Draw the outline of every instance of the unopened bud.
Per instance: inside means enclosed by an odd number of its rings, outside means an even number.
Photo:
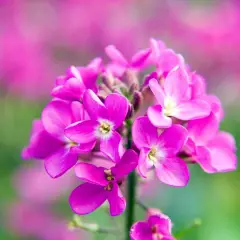
[[[137,91],[135,91],[133,97],[133,107],[136,112],[140,107],[142,102],[142,100],[143,98],[141,92]]]

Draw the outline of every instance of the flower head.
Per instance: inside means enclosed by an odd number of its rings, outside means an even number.
[[[155,168],[159,180],[167,184],[177,187],[185,186],[189,179],[189,174],[187,166],[185,162],[177,156],[177,155],[184,145],[187,140],[188,135],[187,130],[183,127],[179,125],[174,125],[163,132],[159,135],[157,128],[153,126],[147,117],[140,117],[135,120],[133,127],[133,140],[137,147],[140,151],[140,155],[139,160],[138,169],[140,173],[143,177],[146,177],[146,174],[150,169]]]
[[[89,142],[94,142],[95,144],[97,140],[100,140],[100,147],[101,151],[108,155],[111,154],[113,148],[118,146],[121,140],[120,136],[116,130],[121,126],[127,115],[128,109],[128,100],[124,96],[117,94],[109,94],[103,103],[93,91],[88,90],[84,93],[83,100],[83,104],[91,120],[80,121],[73,124],[67,127],[65,131],[66,136],[73,141],[82,144],[89,144]]]
[[[166,128],[172,125],[172,117],[182,120],[192,120],[201,118],[205,117],[209,115],[211,110],[209,105],[206,101],[199,99],[191,100],[191,91],[189,83],[189,77],[185,69],[182,67],[177,66],[170,72],[164,80],[162,86],[158,83],[156,79],[149,80],[149,86],[154,95],[156,99],[158,104],[153,106],[149,107],[147,113],[150,120],[154,126],[159,127]]]
[[[165,215],[160,212],[155,214],[151,215],[147,218],[147,221],[143,221],[137,222],[133,225],[130,231],[130,236],[132,240],[172,240],[176,239],[172,236],[171,232],[172,226],[171,220]]]
[[[132,150],[127,150],[122,157],[118,163],[112,168],[108,169],[101,167],[97,167],[91,164],[87,163],[80,163],[76,165],[75,170],[76,176],[81,180],[86,182],[79,186],[71,193],[69,201],[72,208],[75,213],[82,215],[90,213],[99,207],[107,200],[108,200],[110,207],[110,215],[115,216],[121,214],[125,209],[126,205],[126,201],[121,192],[120,187],[124,177],[136,168],[138,160],[138,155]]]

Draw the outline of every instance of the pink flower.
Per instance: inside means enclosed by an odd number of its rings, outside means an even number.
[[[171,220],[165,215],[159,212],[149,216],[147,220],[148,221],[143,221],[137,222],[133,225],[130,232],[130,236],[132,240],[172,240],[176,239],[172,236],[171,232],[172,226]]]
[[[54,202],[67,193],[71,187],[73,187],[75,183],[75,179],[72,173],[66,174],[61,178],[58,179],[58,181],[49,177],[45,170],[42,162],[35,162],[35,164],[30,166],[24,166],[18,170],[14,181],[18,194],[26,201],[32,202],[40,204],[48,204]]]
[[[110,45],[105,48],[105,51],[108,56],[112,61],[112,62],[108,67],[108,69],[112,71],[115,75],[120,76],[128,69],[140,69],[143,67],[151,53],[151,49],[145,49],[138,52],[128,61],[116,47],[112,45]]]
[[[147,171],[153,167],[155,167],[157,176],[161,182],[177,187],[182,187],[188,184],[189,176],[189,172],[186,163],[181,159],[176,156],[178,152],[182,149],[187,139],[188,135],[187,130],[183,127],[179,125],[174,125],[166,130],[158,136],[158,129],[151,124],[147,117],[139,117],[134,121],[132,132],[133,140],[140,152],[138,167],[140,174],[145,178]]]
[[[90,143],[94,145],[99,138],[100,142],[100,147],[101,151],[108,155],[111,154],[113,148],[118,147],[121,137],[117,132],[117,128],[121,126],[126,117],[128,110],[128,100],[124,96],[117,94],[109,94],[103,103],[93,91],[87,90],[84,94],[83,99],[83,103],[84,107],[89,115],[90,120],[76,122],[68,127],[65,131],[66,136],[73,141],[82,144],[88,144]]]
[[[117,164],[113,168],[108,169],[101,167],[97,167],[91,164],[85,163],[79,163],[75,168],[75,173],[79,179],[86,182],[75,189],[71,194],[69,199],[72,210],[76,213],[80,215],[88,214],[92,212],[103,204],[107,199],[110,206],[110,212],[111,216],[114,216],[122,214],[126,206],[126,202],[123,196],[119,187],[123,181],[123,177],[127,175],[136,168],[138,160],[138,155],[132,150],[127,150],[123,156]]]
[[[218,132],[219,123],[215,115],[212,112],[209,116],[203,119],[189,121],[187,128],[189,132],[189,139],[186,145],[185,149],[188,154],[201,166],[204,171],[209,173],[222,172],[232,171],[236,169],[237,165],[236,150],[234,138],[228,133],[224,132]]]
[[[61,76],[57,78],[55,87],[53,88],[52,93],[51,93],[53,97],[62,98],[60,99],[66,100],[75,101],[73,100],[79,101],[82,97],[83,94],[86,89],[91,89],[96,92],[97,90],[96,82],[101,69],[102,60],[98,58],[95,58],[88,66],[84,67],[76,67],[72,66],[69,68],[65,77]]]
[[[176,67],[169,73],[163,83],[163,87],[154,79],[150,80],[149,86],[153,93],[158,103],[159,104],[149,107],[147,114],[150,120],[154,126],[166,128],[172,126],[172,121],[171,116],[181,120],[190,120],[202,118],[208,116],[210,113],[210,108],[209,104],[205,101],[198,99],[191,100],[191,93],[189,83],[189,77],[186,71],[181,67]]]
[[[85,144],[79,144],[70,140],[66,137],[64,133],[64,129],[73,122],[77,121],[84,118],[84,111],[81,104],[77,102],[68,103],[63,101],[58,100],[54,100],[47,105],[43,111],[42,116],[42,120],[35,121],[34,123],[29,146],[23,150],[23,158],[27,159],[31,158],[44,159],[45,166],[46,170],[50,176],[55,178],[60,176],[73,166],[75,165],[78,159],[78,154],[81,153],[90,151],[94,146],[95,142],[91,141]]]

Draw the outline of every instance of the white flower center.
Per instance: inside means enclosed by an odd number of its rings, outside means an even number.
[[[154,166],[156,166],[159,162],[160,161],[165,157],[165,155],[164,151],[155,146],[153,146],[149,152],[148,155],[148,159],[150,163]]]
[[[80,145],[80,144],[73,141],[72,141],[66,137],[64,137],[65,147],[68,149],[72,147],[75,147]]]
[[[164,101],[164,107],[163,111],[166,116],[172,116],[173,111],[175,110],[176,106],[177,105],[175,100],[171,97],[169,96],[167,96]]]
[[[96,131],[95,132],[97,137],[104,139],[109,139],[107,138],[111,137],[114,124],[108,120],[100,119],[101,120],[97,120],[99,121],[99,125],[96,127]]]

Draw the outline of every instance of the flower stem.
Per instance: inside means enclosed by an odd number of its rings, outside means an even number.
[[[127,201],[126,220],[126,240],[129,240],[130,238],[130,231],[131,227],[134,222],[134,218],[135,212],[134,214],[135,209],[134,208],[136,195],[136,191],[137,179],[135,171],[134,171],[129,174],[127,184],[127,193],[128,193],[127,197]],[[132,123],[131,119],[126,121],[128,133],[127,136],[127,149],[130,149],[132,144]]]

